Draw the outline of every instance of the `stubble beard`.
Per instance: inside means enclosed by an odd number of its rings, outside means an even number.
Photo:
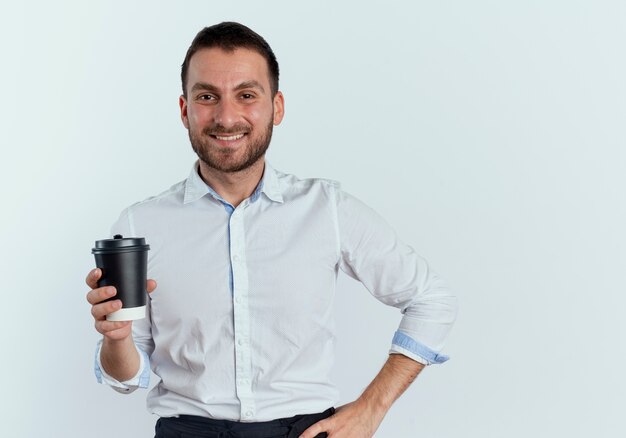
[[[250,125],[236,125],[228,129],[221,125],[216,124],[203,129],[199,136],[192,128],[188,130],[189,138],[193,149],[203,163],[209,167],[216,170],[227,173],[233,173],[242,171],[252,166],[264,156],[268,148],[271,141],[273,129],[273,120],[271,120],[265,129],[257,139],[247,139],[251,142],[245,146],[244,156],[235,163],[230,160],[231,155],[238,152],[225,148],[221,148],[211,143],[214,139],[210,136],[216,134],[228,136],[238,133],[245,132],[247,138],[251,130]]]

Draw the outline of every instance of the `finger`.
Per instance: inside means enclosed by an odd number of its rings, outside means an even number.
[[[147,292],[150,293],[156,289],[157,285],[156,281],[151,279],[147,280]]]
[[[103,303],[97,304],[92,306],[91,311],[93,317],[97,320],[105,320],[106,316],[118,310],[122,307],[122,302],[119,300],[108,301]]]
[[[120,338],[120,339],[128,336],[128,331],[127,327],[131,326],[132,321],[111,321],[104,320],[100,321],[96,321],[95,326],[96,330],[103,335],[113,339]]]
[[[96,269],[91,270],[87,276],[85,282],[86,280],[87,285],[92,289],[96,289],[98,286],[97,282],[100,278],[102,274],[102,271],[98,268],[94,268]]]
[[[319,434],[325,432],[330,432],[330,421],[326,420],[321,420],[311,426],[302,433],[299,438],[314,438]]]
[[[90,291],[86,294],[86,298],[89,303],[93,305],[97,304],[103,301],[116,295],[116,290],[114,286],[106,286],[94,289]]]
[[[133,321],[113,321],[104,320],[100,321],[95,322],[96,329],[100,332],[104,334],[110,333],[114,331],[122,329],[130,325]]]

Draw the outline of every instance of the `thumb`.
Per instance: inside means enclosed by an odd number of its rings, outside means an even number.
[[[319,434],[330,431],[331,420],[327,419],[323,419],[314,424],[305,430],[298,438],[315,438]]]
[[[157,285],[156,281],[151,279],[150,278],[147,282],[146,288],[148,293],[150,293],[154,291],[156,289]]]

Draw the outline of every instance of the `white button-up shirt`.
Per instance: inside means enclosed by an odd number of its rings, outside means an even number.
[[[133,322],[133,338],[142,358],[139,374],[127,382],[118,382],[102,371],[98,350],[96,356],[96,377],[123,392],[147,386],[151,369],[161,379],[148,395],[148,410],[163,417],[185,414],[240,421],[263,421],[326,410],[338,402],[338,394],[330,379],[334,353],[333,297],[339,269],[358,280],[381,302],[399,308],[403,315],[389,352],[403,354],[425,364],[444,362],[448,357],[439,354],[456,314],[456,300],[439,277],[428,268],[426,261],[400,240],[383,219],[364,204],[341,190],[336,182],[320,179],[302,179],[276,171],[267,162],[262,179],[254,193],[234,209],[200,178],[196,162],[188,178],[163,193],[126,208],[112,228],[112,234],[145,237],[150,246],[147,275],[159,283],[149,300],[147,318]]]

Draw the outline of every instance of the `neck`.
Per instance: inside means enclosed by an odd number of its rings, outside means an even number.
[[[262,157],[251,166],[241,171],[235,172],[223,172],[210,167],[200,160],[199,164],[200,176],[210,187],[226,201],[236,208],[242,201],[251,196],[261,180],[265,166],[265,162],[264,157]]]

